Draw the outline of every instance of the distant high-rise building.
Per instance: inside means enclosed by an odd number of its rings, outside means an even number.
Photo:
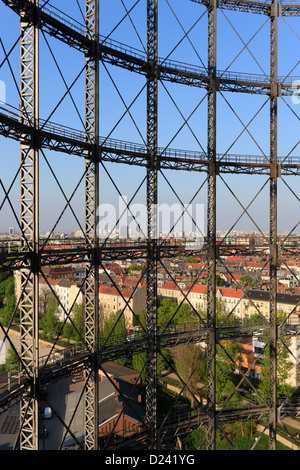
[[[10,227],[9,230],[9,235],[14,235],[15,233],[14,227]]]

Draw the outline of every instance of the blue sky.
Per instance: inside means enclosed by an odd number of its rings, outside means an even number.
[[[146,137],[146,90],[144,77],[106,64],[100,71],[100,135],[141,143]],[[226,92],[218,96],[217,113],[217,152],[259,155],[269,153],[269,104],[267,97]],[[263,15],[254,15],[218,10],[217,65],[219,70],[244,73],[269,74],[269,20]],[[195,150],[206,149],[206,123],[207,103],[205,90],[167,82],[159,84],[159,146]],[[207,65],[207,15],[204,7],[188,0],[159,0],[159,56],[198,66]],[[47,44],[47,41],[69,86],[85,65],[83,55],[52,38],[40,35],[40,117],[46,120],[65,92],[65,87]],[[72,193],[83,173],[84,162],[81,158],[45,151],[45,157],[41,154],[40,170],[41,230],[51,230],[65,204],[65,200],[48,167],[49,161],[68,198]],[[146,47],[146,0],[102,0],[100,10],[100,34],[142,50]],[[266,176],[221,175],[217,183],[217,229],[224,230],[231,227],[243,211],[226,185],[231,188],[243,204],[248,204],[266,182]],[[106,164],[100,170],[100,202],[117,202],[119,195],[110,179],[108,173],[121,191],[129,200],[145,177],[145,169],[122,165]],[[300,78],[299,53],[300,21],[296,18],[279,18],[279,75]],[[183,203],[188,203],[205,180],[205,173],[166,171],[159,178],[159,201],[171,204],[179,201],[167,182],[171,184]],[[279,100],[278,119],[278,154],[283,155],[289,154],[299,140],[299,107],[292,104],[290,96]],[[299,188],[296,177],[287,177],[279,183],[279,230],[290,230],[299,221]],[[19,144],[0,137],[1,180],[7,189],[19,167]],[[5,49],[9,50],[19,36],[19,17],[0,3],[0,33]],[[261,230],[268,230],[269,189],[267,184],[249,210]],[[82,130],[82,124],[70,98],[67,97],[50,120]],[[6,62],[0,70],[0,80],[5,81],[7,103],[18,107],[18,94],[9,68]],[[52,5],[62,10],[81,23],[83,0],[50,0]],[[81,75],[71,91],[80,115],[84,120],[84,74]],[[83,196],[84,186],[82,182],[72,201],[72,207],[83,224]],[[0,215],[0,230],[7,230],[10,225],[17,227],[10,208],[5,204]],[[57,228],[61,230],[76,230],[79,226],[68,209]],[[10,56],[10,62],[17,81],[19,80],[19,44]],[[242,230],[257,230],[250,219],[244,216],[235,228]],[[122,98],[129,106],[139,93],[137,100],[130,109],[134,122],[128,114],[115,127],[125,110]],[[18,210],[19,187],[17,179],[10,194]],[[146,189],[144,183],[133,202],[144,202]],[[206,204],[206,184],[194,202]],[[244,131],[240,119],[245,125],[259,112],[249,127],[252,136]],[[188,124],[192,130],[185,126],[181,129],[183,122],[180,111],[186,119],[193,112]],[[137,2],[130,15],[120,22],[124,14]],[[300,155],[297,146],[291,155]],[[192,28],[187,39],[180,39]],[[285,183],[296,193],[296,198]],[[0,56],[2,63],[3,51],[1,47]],[[242,49],[250,41],[248,49]],[[1,201],[4,193],[0,190]]]

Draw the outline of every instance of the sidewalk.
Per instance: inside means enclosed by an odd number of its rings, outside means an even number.
[[[283,423],[292,427],[300,430],[300,422],[298,420],[291,418],[285,418],[283,421]]]

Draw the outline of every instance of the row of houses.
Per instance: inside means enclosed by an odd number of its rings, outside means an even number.
[[[145,281],[133,276],[120,276],[114,277],[114,285],[110,278],[103,274],[100,274],[99,297],[99,308],[102,321],[106,319],[112,314],[121,309],[124,314],[126,326],[132,325],[134,315],[140,315],[142,311],[146,310],[146,292]],[[82,305],[83,301],[84,287],[81,278],[81,270],[79,276],[75,276],[73,269],[67,268],[66,270],[61,268],[58,268],[39,276],[39,288],[40,314],[46,313],[48,302],[48,297],[51,292],[56,296],[59,301],[57,316],[59,321],[64,321],[75,304]],[[21,294],[21,271],[15,271],[15,294],[17,302]],[[62,273],[68,276],[63,278]]]
[[[119,310],[124,311],[126,326],[132,326],[134,315],[140,315],[146,308],[146,293],[145,280],[132,276],[116,276],[113,285],[110,279],[103,279],[99,289],[99,306],[101,315],[104,320],[111,314]],[[216,297],[224,312],[233,312],[234,316],[243,319],[258,313],[268,318],[269,314],[269,291],[257,289],[249,289],[246,293],[241,289],[229,287],[217,287]],[[64,321],[67,315],[71,310],[74,303],[82,304],[83,300],[81,282],[73,278],[50,277],[40,276],[39,281],[39,291],[41,303],[44,297],[53,290],[59,299],[59,320]],[[178,303],[187,302],[198,311],[206,312],[206,293],[207,289],[205,284],[195,284],[180,282],[165,281],[161,280],[158,286],[158,295],[160,299],[170,299]],[[294,318],[300,314],[300,292],[291,293],[284,291],[277,294],[277,309]],[[21,274],[17,271],[15,275],[15,293],[18,300],[21,290]]]
[[[269,316],[270,304],[268,291],[252,289],[245,291],[241,289],[224,287],[217,287],[216,297],[224,312],[231,313],[241,319],[248,318],[252,315],[259,313],[267,319]],[[206,312],[207,302],[207,289],[206,285],[177,283],[171,282],[165,282],[158,287],[158,294],[162,299],[167,298],[171,299],[179,304],[184,301],[189,303],[192,307],[198,311]],[[297,318],[300,313],[300,293],[294,294],[283,292],[277,292],[277,309],[287,315],[294,315],[290,318]]]

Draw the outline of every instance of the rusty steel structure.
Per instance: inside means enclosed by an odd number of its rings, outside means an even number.
[[[20,70],[19,103],[0,104],[0,127],[1,139],[7,138],[20,143],[21,162],[19,172],[20,185],[19,250],[3,250],[0,260],[1,271],[21,272],[21,295],[15,310],[20,312],[20,352],[16,351],[20,362],[20,374],[18,384],[0,395],[1,410],[8,410],[15,402],[20,403],[20,426],[14,448],[24,450],[39,450],[39,406],[44,397],[42,390],[50,383],[54,383],[79,371],[84,371],[85,377],[83,392],[84,437],[81,441],[52,404],[48,403],[66,434],[71,435],[78,447],[87,450],[130,448],[164,449],[164,439],[202,427],[205,431],[206,449],[215,450],[217,433],[225,434],[222,424],[234,421],[255,420],[263,423],[263,431],[269,431],[269,449],[276,449],[277,425],[287,413],[299,413],[299,405],[289,396],[279,402],[277,392],[278,344],[285,344],[285,337],[297,337],[300,325],[290,327],[287,319],[279,325],[277,291],[279,258],[283,252],[299,256],[299,245],[288,237],[280,239],[277,226],[278,200],[278,179],[292,176],[300,178],[300,156],[278,156],[278,100],[295,94],[295,80],[289,76],[283,78],[278,76],[278,21],[290,17],[299,20],[300,6],[297,2],[216,0],[181,0],[174,3],[183,10],[186,3],[195,3],[207,17],[207,67],[198,67],[158,57],[160,0],[146,0],[142,3],[147,21],[147,48],[142,51],[102,36],[99,27],[101,16],[100,0],[87,0],[80,2],[84,25],[44,0],[1,0],[0,9],[9,9],[20,18]],[[84,158],[84,194],[85,222],[83,240],[64,248],[52,249],[39,236],[40,203],[39,160],[46,150]],[[42,363],[39,348],[39,278],[43,278],[50,290],[54,293],[42,269],[56,264],[78,264],[85,266],[85,276],[81,288],[84,295],[85,330],[80,349],[73,355],[67,350],[58,364],[52,361],[53,349]],[[41,117],[39,76],[44,73],[39,63],[39,36],[54,38],[60,43],[83,54],[85,62],[85,105],[84,132],[74,129],[66,123],[57,124]],[[147,223],[147,238],[143,240],[116,242],[108,237],[103,240],[98,238],[100,169],[106,162],[145,168]],[[220,266],[230,274],[224,258],[234,254],[251,255],[264,253],[269,269],[270,314],[258,324],[230,325],[230,316],[234,317],[234,307],[221,327],[217,320],[216,276]],[[168,170],[205,175],[206,199],[206,232],[203,245],[187,251],[183,243],[157,239],[159,178]],[[118,340],[113,332],[106,338],[100,338],[99,279],[100,265],[121,297],[122,293],[106,268],[106,262],[127,259],[145,262],[141,277],[146,283],[146,325],[141,325],[142,335],[132,342]],[[266,175],[269,187],[269,234],[243,243],[238,240],[230,245],[217,235],[217,187],[219,179],[226,174],[257,176]],[[250,336],[258,330],[268,336],[269,364],[269,394],[262,398],[249,377],[249,371],[240,372],[242,379],[232,394],[236,392],[242,382],[252,387],[262,401],[257,406],[236,408],[218,404],[216,389],[217,377],[217,348],[226,349],[226,340]],[[102,366],[106,361],[129,357],[136,353],[145,358],[143,369],[145,373],[144,398],[144,415],[138,417],[141,424],[137,432],[121,435],[113,430],[100,442],[98,432],[100,417],[98,371],[102,370],[108,380],[117,387]],[[264,15],[270,24],[269,45],[270,72],[268,76],[220,71],[217,62],[217,18],[221,11],[232,11],[250,15]],[[266,96],[269,102],[269,156],[220,154],[217,143],[218,112],[218,95],[226,92]],[[129,71],[144,79],[146,90],[146,136],[142,144],[112,138],[101,134],[101,64]],[[203,90],[207,104],[207,149],[198,151],[159,147],[159,85],[167,82]],[[207,280],[207,316],[203,319],[188,300],[188,295],[203,273],[198,272],[188,291],[181,290],[182,297],[194,312],[197,325],[158,328],[158,268],[163,268],[170,279],[177,283],[166,261],[193,254],[205,260]],[[169,411],[163,415],[158,408],[158,358],[163,358],[171,368],[165,349],[193,343],[205,344],[207,378],[205,405],[192,390],[189,379],[184,379],[175,371],[182,385],[179,396],[186,390],[194,396],[195,408],[184,417],[173,417]],[[0,326],[5,340],[15,349],[10,337],[10,327]],[[10,64],[10,51],[3,48],[2,64]],[[130,303],[131,298],[124,298],[125,306],[131,310],[133,317],[137,316]],[[73,324],[71,311],[66,311],[57,298],[69,323]],[[130,408],[130,396],[121,396]],[[10,201],[9,191],[5,191],[4,200]],[[228,362],[235,362],[228,351]],[[244,214],[249,209],[241,204]],[[247,289],[240,286],[247,298]],[[131,5],[125,16],[130,17]],[[130,105],[125,112],[130,115]]]

